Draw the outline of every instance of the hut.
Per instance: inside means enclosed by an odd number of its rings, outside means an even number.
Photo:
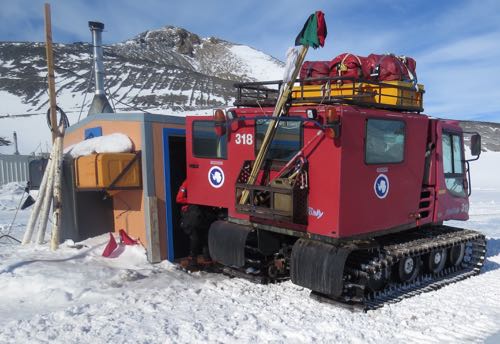
[[[81,240],[108,232],[117,232],[122,229],[135,238],[146,248],[148,260],[153,263],[166,259],[173,261],[188,254],[188,239],[179,227],[180,208],[175,202],[176,192],[186,176],[185,139],[184,118],[164,115],[156,115],[145,113],[126,114],[112,113],[90,115],[67,129],[64,141],[65,148],[92,137],[120,133],[127,135],[133,143],[133,157],[124,158],[118,153],[106,153],[106,164],[95,155],[84,163],[78,159],[66,158],[64,165],[63,198],[64,210],[63,214],[61,239]],[[103,174],[108,182],[99,181],[98,174]],[[86,178],[85,184],[80,180]]]

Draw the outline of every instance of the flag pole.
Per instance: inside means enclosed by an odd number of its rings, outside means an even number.
[[[292,75],[289,81],[284,84],[282,91],[279,95],[273,114],[271,118],[260,148],[258,152],[246,185],[253,185],[262,166],[270,146],[270,144],[278,127],[280,117],[286,114],[286,110],[285,106],[293,88],[293,86],[303,63],[309,47],[308,45],[303,45],[298,55]],[[249,195],[249,189],[244,188],[240,199],[239,204],[244,204],[248,201]]]
[[[57,131],[56,96],[55,84],[54,65],[53,54],[52,39],[51,16],[51,11],[49,2],[44,4],[45,29],[46,49],[46,53],[48,72],[48,87],[50,110],[50,115],[52,138],[53,143],[58,135]]]

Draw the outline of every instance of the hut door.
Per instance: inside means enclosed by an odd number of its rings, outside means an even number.
[[[182,230],[179,225],[180,221],[180,210],[181,206],[177,204],[175,199],[178,189],[186,177],[186,141],[184,129],[177,129],[165,128],[163,131],[164,155],[165,196],[166,218],[166,235],[167,259],[172,262],[179,258],[186,257],[189,252],[189,238]]]

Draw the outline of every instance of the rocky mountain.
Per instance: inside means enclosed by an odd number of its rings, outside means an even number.
[[[0,137],[0,146],[6,146],[11,144],[11,142],[7,139],[3,137]]]
[[[283,62],[250,47],[231,43],[214,37],[204,38],[181,28],[168,26],[160,29],[144,32],[133,38],[121,43],[104,46],[106,74],[106,87],[115,106],[122,110],[127,109],[129,105],[142,109],[158,112],[185,111],[228,105],[232,103],[234,95],[233,86],[234,81],[254,81],[266,78],[281,78]],[[7,106],[0,108],[0,115],[26,113],[37,113],[47,109],[45,49],[43,43],[23,43],[1,42],[0,47],[0,95],[10,96]],[[87,89],[92,92],[93,84],[89,82],[92,67],[91,52],[91,44],[79,42],[71,44],[54,44],[54,50],[58,99],[58,105],[67,112],[80,110]],[[84,105],[85,110],[92,98],[89,94]]]
[[[124,42],[104,46],[106,77],[105,86],[110,100],[117,112],[130,111],[145,111],[168,114],[182,114],[211,109],[216,107],[233,105],[235,92],[233,86],[235,81],[277,80],[282,78],[283,62],[253,48],[229,42],[215,37],[203,38],[182,28],[167,26],[163,28],[144,32]],[[9,137],[14,129],[21,132],[21,140],[24,150],[31,151],[48,140],[48,135],[33,138],[30,126],[36,114],[37,123],[42,123],[48,104],[46,77],[45,43],[15,42],[0,42],[0,120],[0,136]],[[94,87],[90,79],[92,75],[91,43],[76,42],[72,44],[54,44],[54,52],[56,71],[57,104],[69,115],[71,124],[76,121],[81,110],[84,117],[90,104]],[[477,131],[482,135],[483,149],[500,152],[500,123],[462,121],[462,125],[466,131]],[[22,122],[18,117],[24,117]]]
[[[482,149],[490,151],[500,151],[500,123],[487,122],[469,121],[461,121],[460,124],[464,131],[469,132],[478,132],[481,136]]]

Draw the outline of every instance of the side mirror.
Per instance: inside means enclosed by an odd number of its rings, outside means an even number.
[[[476,133],[477,134],[472,135],[470,141],[470,147],[471,155],[474,156],[479,156],[481,153],[481,137],[480,135]]]

